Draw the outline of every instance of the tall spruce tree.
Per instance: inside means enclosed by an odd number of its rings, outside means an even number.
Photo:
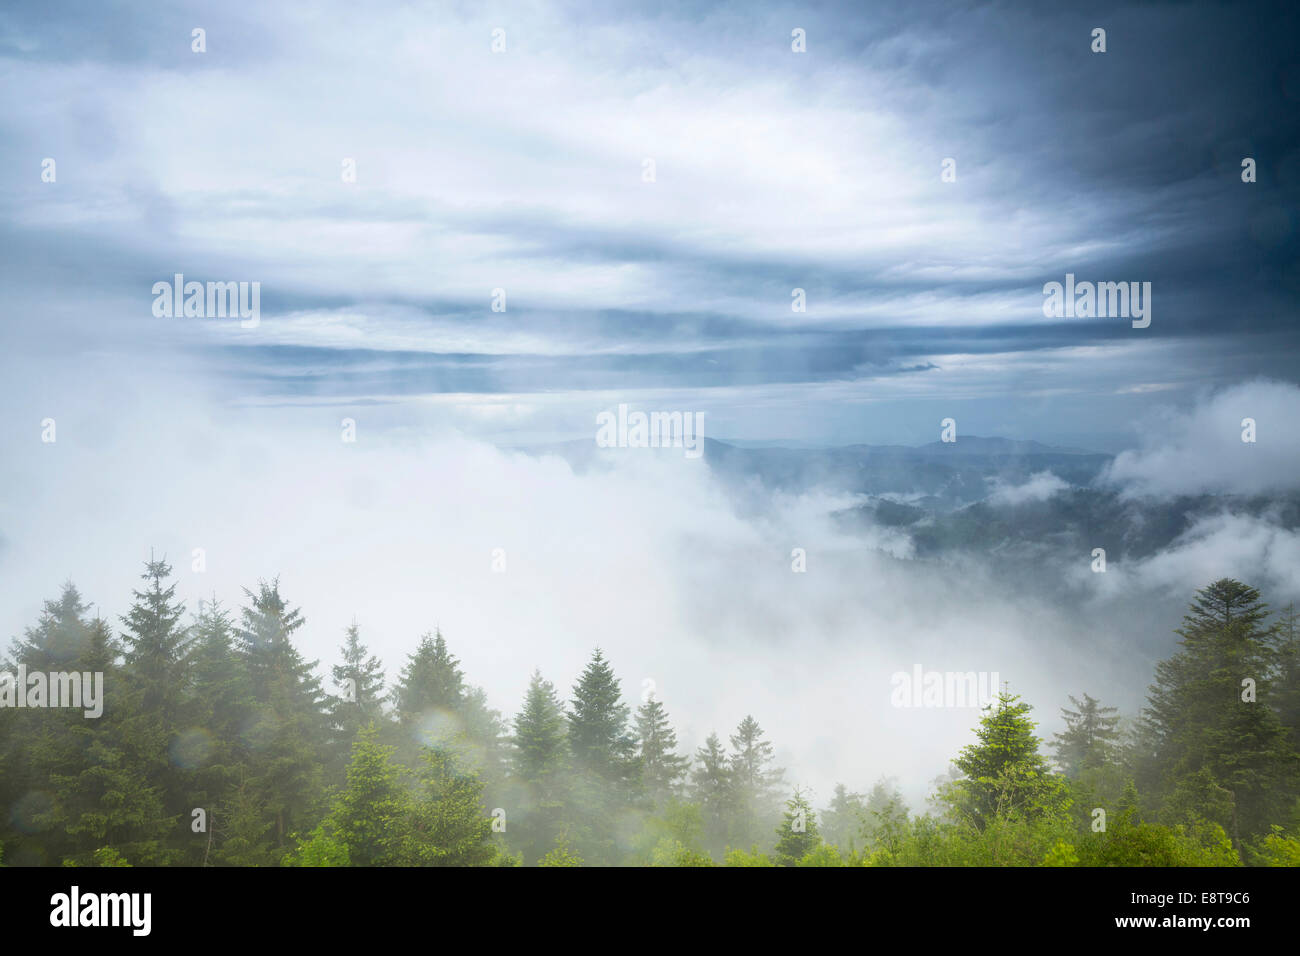
[[[28,687],[16,671],[21,665],[28,674],[75,670],[91,639],[88,605],[72,582],[65,582],[58,598],[44,601],[38,622],[11,643],[10,657],[0,678],[0,692],[5,704],[0,709],[0,792],[5,812],[0,814],[0,838],[7,846],[10,865],[37,865],[55,862],[82,849],[67,833],[67,820],[59,814],[59,794],[49,792],[49,778],[54,774],[75,774],[81,750],[76,727],[65,713],[16,707],[19,695],[26,695]],[[107,681],[113,663],[109,660],[103,668]]]
[[[379,724],[383,722],[384,676],[382,663],[361,641],[358,624],[354,620],[345,633],[344,642],[340,649],[341,663],[332,667],[331,676],[336,693],[328,703],[335,748],[350,753],[353,744],[361,730],[372,723]]]
[[[184,839],[182,815],[188,815],[187,796],[192,788],[192,768],[186,765],[182,722],[188,679],[187,667],[190,633],[180,622],[185,612],[184,603],[175,599],[175,582],[168,583],[173,570],[166,560],[150,558],[141,576],[147,587],[133,592],[134,601],[121,620],[125,628],[121,636],[124,662],[121,681],[125,697],[120,739],[132,773],[158,787],[165,808],[157,822],[159,842],[168,837],[173,845]],[[127,856],[132,862],[143,863],[150,861]]]
[[[235,626],[231,615],[215,597],[210,601],[202,602],[190,628],[191,638],[187,660],[189,694],[183,706],[185,729],[174,745],[175,757],[192,770],[186,808],[203,808],[207,817],[207,829],[187,840],[186,862],[194,866],[214,863],[217,834],[227,832],[227,797],[245,772],[248,754],[242,735],[254,710],[249,678],[235,648]]]
[[[66,669],[86,675],[102,674],[103,715],[87,719],[81,709],[61,709],[42,712],[49,731],[37,753],[37,767],[56,796],[52,823],[65,837],[57,844],[64,863],[92,865],[98,853],[108,847],[133,864],[160,865],[176,862],[177,856],[167,845],[176,839],[175,818],[169,813],[156,759],[136,745],[143,735],[137,699],[122,693],[124,673],[119,663],[120,648],[105,620],[97,618],[87,626],[86,640],[77,656],[64,662]]]
[[[29,674],[73,669],[89,638],[88,604],[72,582],[65,582],[57,599],[44,600],[37,624],[26,629],[22,638],[12,640],[7,664],[0,678],[0,690],[5,706],[0,708],[0,727],[4,732],[3,772],[0,776],[0,792],[6,799],[0,817],[0,836],[8,846],[7,856],[11,865],[57,864],[62,857],[74,851],[62,821],[57,818],[57,794],[49,793],[48,778],[55,771],[71,772],[78,753],[67,721],[52,712],[16,707],[19,695],[26,695],[29,687],[16,671],[21,667]]]
[[[630,710],[623,701],[619,684],[609,663],[598,648],[576,683],[567,717],[569,748],[575,770],[567,809],[570,834],[584,861],[600,865],[611,865],[618,862],[628,834],[622,832],[630,819],[624,812],[635,801],[635,742],[628,728]]]
[[[703,842],[713,857],[720,857],[727,847],[731,828],[730,823],[734,803],[730,762],[717,734],[712,732],[695,755],[698,765],[691,773],[692,798],[701,808]]]
[[[64,584],[58,599],[45,601],[37,624],[25,631],[23,638],[14,640],[9,653],[14,663],[24,665],[29,672],[67,670],[68,666],[82,651],[88,635],[88,621],[86,616],[91,608],[71,581]]]
[[[423,764],[422,748],[428,746],[454,751],[457,764],[481,774],[485,786],[499,787],[502,777],[501,737],[503,733],[500,714],[489,706],[483,689],[467,684],[458,659],[451,652],[439,628],[432,634],[423,635],[414,653],[409,655],[391,695],[400,727],[398,758],[417,771]]]
[[[553,684],[543,678],[540,672],[535,670],[532,674],[523,705],[514,722],[512,769],[517,778],[546,789],[551,782],[564,773],[568,755],[567,720],[563,702],[559,698]]]
[[[690,759],[676,753],[677,739],[662,703],[651,694],[638,709],[635,722],[638,745],[638,758],[643,792],[655,805],[662,805],[679,793],[682,779],[689,769]]]
[[[536,669],[532,674],[522,707],[514,719],[510,764],[513,780],[520,793],[513,803],[520,808],[517,825],[511,830],[514,844],[523,850],[525,863],[534,863],[552,848],[564,829],[564,810],[569,790],[567,721],[564,706],[551,682],[546,681]]]
[[[1120,735],[1118,709],[1104,706],[1085,692],[1081,701],[1070,694],[1069,699],[1075,709],[1062,708],[1061,712],[1066,724],[1066,730],[1053,736],[1053,746],[1062,772],[1068,777],[1077,778],[1083,771],[1100,767],[1111,759]]]
[[[251,681],[254,698],[260,703],[291,707],[321,717],[325,698],[319,678],[313,671],[320,661],[306,661],[294,645],[293,636],[306,624],[300,609],[290,607],[280,593],[277,578],[269,582],[259,580],[257,592],[244,588],[247,602],[241,611],[241,623],[236,632],[238,649]],[[323,719],[317,722],[319,727],[324,725]]]
[[[1268,703],[1277,663],[1277,627],[1267,623],[1268,610],[1257,589],[1232,579],[1221,579],[1198,591],[1178,633],[1180,648],[1172,657],[1159,663],[1142,717],[1154,771],[1148,779],[1163,797],[1179,796],[1167,815],[1201,817],[1223,825],[1241,851],[1244,840],[1264,832],[1296,800],[1298,760],[1276,711]],[[1198,807],[1194,793],[1206,794]],[[1218,793],[1229,795],[1227,808]]]
[[[431,711],[455,712],[460,705],[464,692],[464,678],[457,659],[450,652],[440,629],[434,634],[425,633],[401,670],[399,680],[393,692],[393,699],[399,718],[405,723],[419,722]]]
[[[248,599],[237,634],[241,657],[250,679],[257,712],[244,736],[250,753],[249,773],[241,788],[241,806],[246,809],[262,805],[270,816],[273,844],[265,848],[276,860],[289,850],[289,835],[306,824],[320,810],[322,771],[320,753],[327,748],[329,735],[324,693],[314,669],[319,662],[305,660],[294,645],[293,636],[305,623],[299,609],[290,607],[280,593],[278,580],[259,582],[258,591],[244,590]]]
[[[763,730],[751,715],[746,715],[730,738],[732,750],[729,775],[733,800],[733,836],[741,847],[747,847],[767,833],[779,814],[779,799],[785,770],[771,766],[774,760],[772,744],[765,739]]]
[[[126,674],[133,691],[139,695],[137,707],[156,716],[163,726],[173,722],[185,689],[188,630],[179,624],[184,612],[184,603],[175,601],[175,582],[163,587],[173,571],[167,561],[150,558],[141,577],[149,584],[145,590],[133,592],[136,599],[122,621],[126,628],[122,636]]]
[[[635,743],[628,729],[630,709],[623,701],[619,683],[600,649],[596,649],[589,663],[575,686],[569,713],[569,745],[576,766],[594,775],[607,784],[626,785],[633,766]]]

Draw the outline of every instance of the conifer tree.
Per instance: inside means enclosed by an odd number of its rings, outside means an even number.
[[[729,820],[734,803],[729,760],[716,733],[711,733],[695,754],[698,765],[692,772],[691,777],[693,799],[701,808],[703,839],[705,845],[712,854],[719,855],[726,849],[729,833]]]
[[[418,722],[431,711],[454,712],[458,710],[465,691],[464,678],[457,659],[449,652],[447,643],[439,629],[432,635],[427,633],[422,636],[415,652],[411,654],[401,671],[398,683],[393,692],[393,699],[400,720],[404,723]]]
[[[467,684],[459,661],[450,651],[446,640],[440,630],[423,635],[414,653],[409,655],[391,695],[402,732],[399,738],[398,757],[409,766],[418,770],[423,764],[422,748],[430,746],[453,752],[458,765],[479,775],[485,787],[500,788],[503,779],[502,724],[500,713],[489,706],[484,689]]]
[[[191,770],[184,810],[204,809],[207,819],[207,830],[194,835],[191,828],[181,827],[187,836],[186,861],[193,866],[213,863],[217,834],[226,830],[224,801],[244,772],[247,752],[242,735],[254,710],[249,679],[234,647],[235,633],[232,616],[215,597],[210,601],[202,601],[191,627],[187,660],[189,693],[181,708],[186,729],[173,744],[173,758]]]
[[[166,561],[150,559],[141,577],[149,583],[145,591],[134,591],[135,601],[122,621],[126,628],[123,637],[125,671],[131,687],[138,695],[137,708],[155,716],[160,727],[170,731],[184,690],[188,631],[179,624],[185,610],[183,602],[174,602],[176,583],[163,586],[173,571]]]
[[[19,866],[55,862],[77,850],[57,813],[57,794],[49,795],[49,779],[52,773],[71,773],[80,754],[71,734],[72,723],[55,713],[15,707],[19,695],[26,695],[28,687],[20,684],[17,670],[21,665],[29,674],[74,670],[90,639],[90,624],[86,616],[90,608],[72,582],[65,582],[58,598],[44,601],[37,624],[26,629],[22,638],[11,641],[10,656],[0,677],[0,692],[11,697],[0,710],[0,792],[5,800],[0,812],[0,837],[8,844],[11,863]]]
[[[213,844],[205,853],[204,865],[245,866],[266,867],[280,865],[285,855],[285,849],[277,835],[277,827],[283,825],[283,815],[270,803],[276,794],[254,775],[254,767],[241,768],[242,778],[224,793],[217,812],[210,817],[209,824],[215,838]]]
[[[715,733],[699,748],[687,788],[675,733],[661,703],[650,696],[631,716],[609,663],[598,649],[575,685],[571,709],[536,671],[508,736],[482,688],[470,686],[440,632],[421,639],[390,695],[403,724],[383,719],[383,668],[366,649],[355,624],[347,630],[334,686],[355,681],[358,708],[327,704],[313,667],[294,647],[303,616],[280,596],[278,582],[260,582],[236,624],[214,597],[185,628],[166,560],[149,560],[118,638],[69,582],[12,645],[6,667],[102,677],[103,715],[91,719],[76,707],[0,707],[0,846],[9,865],[430,865],[503,865],[521,858],[546,866],[620,863],[709,865],[701,847],[734,865],[843,865],[835,846],[862,840],[863,859],[878,865],[1224,865],[1295,860],[1300,767],[1295,748],[1300,656],[1292,607],[1273,625],[1257,590],[1227,578],[1200,590],[1180,628],[1178,652],[1160,664],[1136,734],[1088,693],[1062,710],[1066,727],[1052,742],[1065,776],[1050,772],[1026,704],[1005,691],[987,711],[938,792],[942,816],[910,817],[895,783],[882,778],[865,798],[838,784],[828,809],[818,815],[799,787],[779,811],[773,748],[752,716],[741,721],[726,750]],[[345,734],[355,738],[337,795],[326,787],[330,748]],[[1088,833],[1089,807],[1107,807],[1110,826],[1101,836]],[[208,833],[194,834],[188,826],[192,808],[207,810]],[[1082,832],[1071,837],[1070,799]],[[0,682],[6,705],[17,689]],[[1135,769],[1143,789],[1125,783]]]
[[[485,690],[480,687],[467,685],[461,701],[459,715],[460,736],[457,740],[442,745],[453,750],[458,766],[477,775],[483,786],[483,799],[488,806],[497,807],[508,803],[512,792],[508,777],[508,762],[507,753],[510,742],[501,713],[490,706]],[[504,854],[498,862],[503,865],[506,858]]]
[[[294,645],[293,636],[305,623],[300,609],[290,607],[280,595],[278,578],[270,582],[259,581],[257,593],[244,588],[248,602],[241,612],[241,623],[236,633],[238,649],[252,683],[252,693],[258,702],[291,709],[316,717],[314,730],[324,727],[323,708],[325,696],[314,670],[320,661],[306,661]]]
[[[1082,702],[1070,694],[1069,699],[1076,709],[1062,708],[1061,712],[1066,724],[1066,730],[1053,736],[1053,747],[1062,771],[1067,777],[1076,778],[1083,771],[1100,767],[1111,759],[1119,737],[1119,718],[1117,708],[1101,706],[1099,701],[1084,692]]]
[[[143,740],[158,741],[147,733],[155,724],[142,720],[138,710],[139,697],[121,694],[124,672],[118,661],[120,649],[104,619],[96,619],[88,625],[86,640],[77,656],[62,665],[83,675],[102,673],[103,715],[88,719],[80,709],[61,709],[43,712],[42,719],[50,731],[37,755],[37,767],[56,794],[53,823],[66,837],[59,852],[65,862],[92,866],[98,852],[109,847],[141,865],[161,865],[177,861],[177,856],[168,846],[178,832],[165,801],[159,760],[138,744]]]
[[[189,696],[185,710],[187,724],[202,729],[213,744],[212,751],[203,761],[205,767],[212,769],[236,763],[242,750],[238,739],[251,710],[251,685],[235,648],[235,630],[231,615],[215,597],[211,601],[199,603],[199,610],[191,627],[191,643],[187,660]],[[221,772],[220,779],[229,779],[227,772]]]
[[[540,672],[534,670],[521,709],[514,719],[514,733],[511,739],[511,770],[520,792],[516,805],[521,808],[515,830],[519,835],[515,843],[523,849],[525,862],[533,863],[553,845],[563,826],[563,810],[568,791],[567,773],[569,765],[567,723],[564,706],[551,682],[544,680]]]
[[[515,718],[512,765],[515,774],[518,778],[545,789],[564,772],[567,757],[566,714],[552,683],[543,679],[539,671],[533,672],[521,711]]]
[[[129,773],[156,787],[165,809],[153,823],[158,842],[168,837],[173,845],[182,839],[181,815],[187,812],[187,795],[193,784],[185,755],[181,719],[187,688],[187,659],[190,637],[188,629],[181,624],[185,604],[175,600],[175,582],[167,583],[173,571],[165,559],[149,559],[141,576],[146,588],[132,592],[135,600],[121,620],[126,627],[121,636],[123,663],[119,694],[123,707],[115,724],[119,730],[118,738]],[[157,862],[136,849],[123,852],[137,865]]]
[[[1268,610],[1256,589],[1232,579],[1221,579],[1198,591],[1179,630],[1180,648],[1172,657],[1159,663],[1142,718],[1155,773],[1147,779],[1161,796],[1170,797],[1181,788],[1180,810],[1222,824],[1241,850],[1243,840],[1260,834],[1296,799],[1298,759],[1275,709],[1268,704],[1277,662],[1277,626],[1266,624]],[[1216,797],[1197,809],[1187,798],[1194,791],[1212,794],[1221,789],[1230,795],[1230,808],[1225,811]],[[1192,787],[1193,777],[1203,782]]]
[[[778,799],[785,771],[770,766],[774,760],[772,744],[764,739],[764,732],[752,715],[746,715],[730,738],[732,750],[729,777],[734,804],[733,814],[734,838],[744,847],[758,840],[778,814]]]
[[[815,813],[805,794],[800,788],[796,787],[791,798],[786,801],[783,821],[777,829],[778,839],[773,852],[773,861],[782,866],[795,866],[811,851],[822,844]]]
[[[828,806],[821,815],[823,836],[827,843],[847,851],[854,845],[854,841],[862,827],[865,810],[862,794],[848,791],[844,783],[837,783],[834,788],[832,798]]]
[[[326,820],[325,830],[346,847],[350,866],[410,865],[414,861],[413,828],[414,805],[402,778],[402,771],[392,760],[393,748],[380,744],[375,723],[359,729],[348,768],[346,786],[336,799]]]
[[[569,749],[574,770],[566,810],[570,836],[583,858],[591,864],[610,865],[619,862],[620,847],[630,835],[622,831],[631,819],[622,812],[635,801],[635,742],[629,730],[629,707],[623,702],[618,680],[601,651],[597,649],[575,685],[567,716]]]
[[[383,723],[384,677],[382,663],[361,641],[358,624],[354,621],[346,630],[344,642],[340,650],[341,663],[332,667],[331,676],[336,693],[328,705],[335,746],[349,751],[361,730],[372,723]]]
[[[676,754],[677,739],[662,703],[651,694],[636,712],[636,732],[638,743],[638,757],[643,791],[654,804],[662,805],[677,794],[682,779],[687,773],[690,763],[689,758]]]
[[[328,746],[328,720],[324,710],[324,694],[314,670],[318,662],[304,660],[291,639],[305,622],[299,609],[290,607],[279,592],[279,582],[259,582],[257,593],[245,589],[249,602],[242,610],[242,622],[237,634],[241,656],[249,676],[257,712],[244,736],[251,755],[244,806],[264,805],[273,822],[273,854],[278,858],[289,849],[289,836],[317,810],[321,796],[322,767],[319,754]]]
[[[425,747],[421,772],[423,789],[415,809],[415,863],[426,866],[489,866],[497,860],[498,849],[493,841],[492,822],[483,803],[483,785],[476,772],[457,765],[454,752],[440,747]]]
[[[235,626],[230,612],[215,597],[210,601],[199,601],[199,608],[191,627],[191,636],[187,660],[188,684],[192,697],[191,705],[187,712],[189,719],[217,734],[232,719],[238,724],[242,704],[246,707],[251,690],[235,649]]]
[[[873,786],[866,799],[858,832],[861,837],[863,851],[888,847],[896,842],[908,824],[909,810],[895,780],[882,776]]]
[[[605,783],[625,783],[632,769],[635,743],[628,729],[630,710],[622,700],[621,689],[610,664],[597,648],[575,687],[573,699],[568,713],[570,750],[576,766],[593,774]]]
[[[1013,816],[1028,818],[1056,815],[1068,808],[1068,798],[1061,780],[1052,774],[1039,750],[1039,740],[1034,733],[1035,725],[1027,716],[1032,707],[1004,689],[982,718],[976,732],[978,741],[965,747],[953,764],[963,776],[944,790],[943,797],[962,819],[982,830],[997,818]]]
[[[460,705],[460,715],[469,749],[466,757],[484,778],[485,782],[494,780],[502,774],[504,768],[503,737],[505,733],[505,726],[500,712],[490,707],[484,688],[473,686],[467,686]]]
[[[45,600],[37,625],[26,630],[23,638],[14,640],[10,652],[14,664],[23,664],[29,672],[66,670],[70,662],[81,653],[88,634],[86,615],[91,606],[83,600],[75,585],[69,581],[63,587],[58,600]]]

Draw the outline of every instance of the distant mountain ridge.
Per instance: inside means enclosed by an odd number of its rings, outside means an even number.
[[[1004,560],[1031,568],[1049,554],[1089,553],[1092,547],[1105,547],[1112,558],[1151,556],[1168,545],[1200,520],[1224,511],[1268,519],[1285,528],[1300,528],[1300,493],[1268,497],[1197,495],[1130,501],[1097,481],[1114,456],[1034,441],[963,435],[954,443],[934,442],[920,446],[860,444],[827,448],[787,447],[778,444],[742,447],[706,437],[702,462],[735,492],[738,502],[753,495],[756,486],[791,495],[820,491],[864,496],[861,504],[837,512],[835,517],[847,531],[885,526],[908,536],[918,558],[935,558],[955,552],[998,553]],[[599,448],[591,440],[529,447],[529,453],[559,454],[580,471],[628,450]],[[997,490],[1019,486],[1046,471],[1070,486],[1020,498],[993,495]],[[681,455],[680,449],[645,450],[649,453]]]
[[[770,489],[794,494],[820,488],[835,493],[901,496],[931,511],[948,511],[983,499],[999,484],[1021,484],[1039,472],[1049,471],[1072,485],[1090,485],[1112,459],[1111,455],[1074,448],[1052,446],[1037,441],[963,435],[953,443],[935,442],[919,446],[858,444],[824,448],[788,447],[778,445],[740,446],[705,437],[703,461],[724,481],[742,483],[757,480]],[[587,468],[613,454],[623,454],[628,450],[599,448],[592,439],[524,447],[531,454],[558,454],[579,470]],[[681,453],[662,449],[658,453]]]
[[[706,438],[704,459],[723,479],[744,480],[756,478],[773,489],[794,493],[820,488],[834,492],[902,496],[930,510],[945,511],[984,499],[996,485],[1021,484],[1036,474],[1047,470],[1072,485],[1090,485],[1112,460],[1111,455],[1023,440],[966,436],[951,443],[935,442],[920,446],[858,444],[824,449],[797,449],[777,447],[743,448]]]
[[[847,445],[831,445],[794,440],[766,440],[712,439],[718,444],[744,450],[764,450],[779,449],[820,452],[848,449],[867,449],[879,452],[894,450],[902,452],[923,453],[930,449],[942,454],[979,454],[1002,455],[1051,454],[1089,455],[1102,454],[1090,450],[1072,447],[1048,445],[1035,440],[1019,440],[1000,437],[962,436],[959,440],[949,443],[937,441],[917,446],[895,444],[877,445],[866,443],[851,443]]]

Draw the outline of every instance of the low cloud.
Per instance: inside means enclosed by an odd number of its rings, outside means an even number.
[[[1090,582],[1097,593],[1109,599],[1126,594],[1188,594],[1190,582],[1196,588],[1225,577],[1235,578],[1258,588],[1275,610],[1300,596],[1300,533],[1281,527],[1270,518],[1224,512],[1198,521],[1165,549],[1146,559],[1110,564],[1106,574],[1095,575],[1077,570],[1076,577]]]
[[[1142,447],[1119,454],[1102,477],[1103,483],[1120,487],[1126,496],[1222,493],[1250,495],[1295,488],[1300,484],[1300,386],[1258,380],[1230,387],[1202,397],[1190,410],[1164,410],[1142,436]],[[1254,441],[1242,440],[1249,435],[1250,422],[1254,423]]]
[[[1070,487],[1069,483],[1049,471],[1043,471],[1031,475],[1029,479],[1020,485],[1010,485],[999,482],[987,499],[991,504],[1013,506],[1029,502],[1041,502]]]

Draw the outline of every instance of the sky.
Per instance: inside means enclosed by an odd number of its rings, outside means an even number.
[[[534,666],[566,688],[595,644],[606,648],[631,694],[652,680],[690,747],[752,711],[824,796],[832,779],[896,773],[917,793],[969,731],[970,713],[900,714],[888,707],[888,675],[922,660],[1013,675],[1051,711],[1081,673],[1133,706],[1160,645],[1143,645],[1141,666],[1094,645],[1122,601],[1184,601],[1213,574],[1251,570],[1285,590],[1296,538],[1269,525],[1220,523],[1099,589],[1096,619],[1074,621],[1044,597],[991,583],[988,568],[920,569],[887,539],[845,540],[826,515],[847,503],[815,492],[741,515],[703,464],[635,459],[590,476],[512,447],[594,437],[596,415],[617,405],[702,413],[708,438],[821,445],[934,442],[950,416],[962,435],[994,435],[1118,453],[1108,478],[1131,495],[1293,489],[1299,443],[1300,59],[1295,5],[1095,4],[1084,14],[1049,4],[350,4],[8,3],[0,12],[0,635],[17,634],[69,578],[108,615],[121,614],[151,547],[179,568],[181,597],[240,603],[243,588],[276,575],[307,616],[306,651],[327,661],[354,615],[392,672],[423,631],[439,625],[497,708],[512,711]],[[1043,286],[1070,274],[1082,281],[1151,283],[1151,321],[1045,316]],[[185,280],[259,283],[260,321],[155,315],[154,283]],[[1235,423],[1246,414],[1261,418],[1257,460],[1241,465]],[[813,541],[808,576],[789,575],[789,551]],[[1059,478],[999,495],[1050,496]],[[1178,622],[1151,614],[1141,640]],[[510,556],[507,574],[489,571],[493,548]],[[203,575],[188,570],[195,547],[208,555]],[[40,442],[46,418],[57,422],[57,443]],[[342,419],[355,423],[356,443],[340,442]]]
[[[169,4],[10,4],[0,17],[5,106],[0,142],[9,172],[0,195],[8,311],[42,319],[5,323],[9,357],[118,358],[157,348],[224,402],[370,406],[376,424],[438,421],[523,442],[587,436],[593,414],[613,397],[707,411],[715,438],[921,443],[937,437],[939,418],[954,416],[965,430],[1119,450],[1132,442],[1131,421],[1158,402],[1190,403],[1197,388],[1259,376],[1295,381],[1300,70],[1293,46],[1295,10],[1248,15],[1222,4],[1099,5],[1085,15],[1021,4],[723,5],[441,5]],[[191,280],[260,282],[262,324],[154,319],[150,286],[179,272]],[[1152,282],[1152,326],[1137,330],[1119,318],[1044,318],[1042,285],[1070,273],[1082,280]],[[1257,182],[1241,182],[1241,158],[1256,159]],[[42,159],[56,160],[56,183],[41,182]],[[1096,26],[1107,30],[1105,53],[1090,50]],[[205,29],[205,53],[191,51],[193,28]],[[805,290],[806,312],[792,311],[793,288]],[[806,52],[792,52],[792,30],[804,30]],[[505,290],[505,312],[492,312],[493,289]],[[941,181],[943,160],[955,160],[955,182]],[[355,161],[356,182],[343,182],[343,160]]]

